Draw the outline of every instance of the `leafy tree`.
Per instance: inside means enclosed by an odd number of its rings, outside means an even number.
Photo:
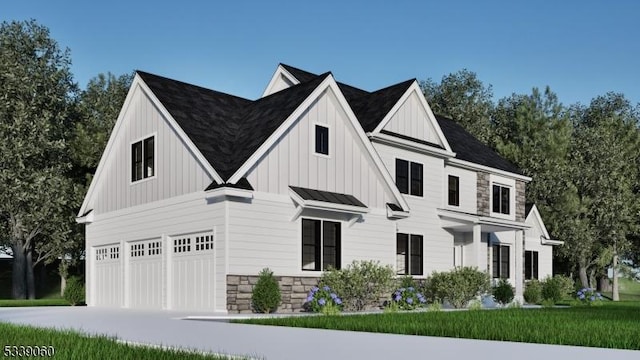
[[[56,41],[50,37],[48,29],[32,20],[25,22],[3,22],[0,26],[0,92],[3,96],[0,107],[0,222],[6,231],[0,232],[0,243],[10,247],[13,254],[12,294],[14,298],[35,298],[35,285],[33,267],[40,262],[49,261],[61,256],[60,249],[65,247],[69,240],[66,236],[69,230],[69,194],[73,192],[73,186],[67,176],[70,166],[66,146],[70,127],[69,118],[76,91],[69,68],[70,62],[69,51],[60,49]]]
[[[444,76],[439,84],[430,79],[421,82],[420,86],[428,102],[435,113],[452,118],[482,142],[489,143],[490,137],[490,121],[493,108],[493,95],[491,85],[485,86],[478,78],[476,73],[464,69],[457,72]]]

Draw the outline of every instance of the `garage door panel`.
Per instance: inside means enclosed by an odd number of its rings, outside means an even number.
[[[215,263],[214,254],[214,234],[209,232],[171,238],[172,252],[171,256],[172,266],[172,309],[192,309],[205,310],[214,308],[214,267]]]
[[[95,268],[93,294],[93,301],[96,306],[115,307],[120,307],[122,304],[122,267],[120,259],[120,245],[118,244],[95,247]]]
[[[158,239],[135,242],[130,243],[129,274],[129,307],[136,308],[161,309],[163,305],[162,297],[163,295],[163,283],[162,246],[162,241]]]

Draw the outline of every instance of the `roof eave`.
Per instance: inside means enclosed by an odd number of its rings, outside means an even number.
[[[522,181],[529,182],[533,179],[532,178],[524,175],[495,168],[463,160],[456,158],[448,158],[447,162],[453,165],[475,171],[479,170],[488,172]]]

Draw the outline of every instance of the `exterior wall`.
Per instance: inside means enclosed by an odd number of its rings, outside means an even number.
[[[526,222],[532,228],[525,230],[525,250],[538,251],[538,257],[539,261],[538,268],[538,277],[541,281],[548,276],[553,276],[553,246],[549,245],[542,245],[541,241],[541,237],[543,234],[540,225],[535,217],[530,214]]]
[[[132,294],[131,287],[136,284],[158,283],[152,276],[158,276],[159,269],[147,273],[148,278],[135,280],[132,276],[134,262],[130,262],[130,246],[132,242],[154,239],[162,239],[162,256],[154,264],[161,267],[161,283],[162,301],[152,306],[174,309],[178,309],[172,302],[174,292],[177,288],[172,274],[178,271],[176,262],[172,261],[173,244],[171,240],[175,237],[196,232],[213,232],[215,249],[213,254],[194,255],[193,262],[205,259],[211,260],[216,265],[200,274],[192,273],[185,276],[185,281],[191,281],[184,290],[198,295],[203,281],[199,276],[206,276],[209,282],[215,280],[216,288],[208,303],[201,303],[196,306],[182,308],[192,310],[226,311],[225,264],[226,245],[225,236],[225,202],[209,203],[205,201],[203,192],[199,192],[104,214],[96,215],[94,222],[86,225],[87,253],[86,276],[87,280],[87,301],[90,306],[98,305],[94,295],[99,285],[98,280],[94,275],[96,268],[95,246],[119,243],[124,294],[123,300],[119,305],[124,307],[140,305],[134,299],[145,294]]]
[[[430,121],[419,97],[424,95],[418,94],[414,91],[399,108],[397,112],[392,117],[389,122],[385,125],[384,130],[385,130],[443,146],[442,142],[439,140],[433,123]]]
[[[526,204],[525,191],[526,186],[524,181],[516,181],[516,196],[515,200],[516,208],[516,221],[523,222],[525,221],[525,208]]]
[[[242,202],[229,202],[229,267],[228,274],[257,275],[263,268],[268,267],[278,276],[321,276],[320,272],[302,271],[302,231],[301,218],[317,218],[341,222],[341,263],[344,267],[355,260],[377,260],[384,264],[394,265],[395,253],[395,240],[394,223],[381,211],[363,215],[362,222],[356,222],[350,228],[347,216],[321,211],[303,211],[300,217],[293,219],[296,209],[290,197],[255,192],[253,200]]]
[[[304,310],[303,306],[312,287],[317,285],[319,278],[315,277],[310,277],[276,276],[281,292],[282,302],[276,312],[300,312]],[[236,275],[227,275],[227,311],[230,313],[252,313],[251,298],[253,287],[258,282],[258,276]]]
[[[247,178],[256,191],[276,194],[289,195],[289,185],[353,195],[369,207],[382,208],[394,198],[391,191],[387,190],[380,173],[364,146],[332,91],[327,89],[278,141],[270,150],[247,174]],[[315,123],[329,127],[329,156],[315,154]]]
[[[489,178],[489,174],[484,172],[477,172],[477,214],[481,216],[489,216],[490,212],[490,193]]]
[[[124,118],[121,127],[117,129],[116,138],[110,153],[102,154],[109,157],[100,175],[101,186],[95,189],[94,204],[89,204],[97,215],[203,190],[212,182],[212,178],[208,175],[202,166],[140,87],[134,90],[133,98],[128,107],[124,109]],[[155,134],[155,176],[131,184],[131,143],[141,140]]]
[[[516,258],[518,262],[523,262],[524,257],[524,253],[518,253],[516,243],[516,235],[517,231],[506,231],[502,232],[490,233],[490,239],[491,245],[506,245],[510,246],[509,256],[510,255],[509,263],[510,261],[509,269],[510,271],[508,280],[511,285],[516,286]],[[492,262],[492,252],[490,251],[487,256],[487,267],[490,271],[490,275],[492,274],[492,270],[491,266]]]
[[[476,214],[478,210],[478,176],[476,172],[460,168],[450,166],[446,166],[444,171],[443,188],[443,207],[449,209],[467,213]],[[458,176],[459,180],[459,188],[460,206],[452,206],[448,205],[448,175]]]
[[[397,220],[396,232],[423,235],[424,241],[424,275],[427,276],[434,271],[441,271],[450,270],[453,265],[453,235],[442,228],[436,210],[444,204],[443,184],[445,176],[444,160],[434,157],[388,146],[383,144],[374,143],[374,146],[380,155],[386,167],[391,174],[395,174],[395,162],[396,158],[417,162],[423,164],[423,198],[404,194],[410,208],[410,218]],[[395,254],[395,233],[393,239],[393,254]]]
[[[294,85],[292,82],[287,79],[281,74],[275,79],[275,81],[267,94],[263,95],[266,96],[277,92],[290,87]]]

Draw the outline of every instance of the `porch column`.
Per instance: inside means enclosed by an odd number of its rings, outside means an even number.
[[[515,295],[514,300],[523,303],[524,301],[523,295],[524,287],[524,269],[523,265],[524,257],[523,253],[524,237],[524,230],[519,231],[515,231],[515,291]]]
[[[482,272],[482,260],[481,247],[482,249],[481,242],[481,225],[475,224],[473,227],[473,241],[472,245],[473,251],[473,262],[472,266],[476,266]]]

